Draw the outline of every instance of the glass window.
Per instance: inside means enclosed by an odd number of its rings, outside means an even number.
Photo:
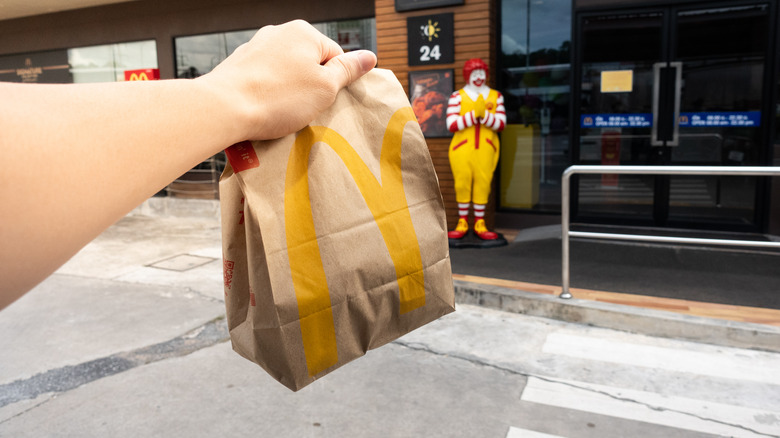
[[[257,30],[240,31],[175,38],[177,77],[182,78],[194,78],[209,72],[221,62],[240,45],[250,40]]]
[[[376,52],[376,33],[375,18],[370,19],[348,20],[313,24],[314,27],[327,36],[340,44],[345,51],[364,49]]]
[[[112,82],[124,80],[124,71],[158,67],[156,44],[154,40],[142,41],[68,49],[68,58],[74,83]]]
[[[181,37],[175,39],[177,78],[193,78],[209,72],[230,54],[240,45],[250,40],[257,30],[249,30]],[[367,49],[376,52],[376,35],[375,18],[366,19],[337,21],[313,24],[318,30],[330,38],[338,42],[345,51],[360,49]]]
[[[39,52],[14,55],[0,56],[0,81],[40,83],[79,83],[124,81],[125,70],[154,69],[158,68],[156,44],[154,40],[142,41]]]
[[[258,30],[248,30],[180,37],[174,40],[176,59],[176,77],[181,78],[195,78],[209,72],[230,55],[236,48],[250,40]],[[217,197],[217,183],[219,175],[224,168],[226,159],[223,151],[200,164],[169,186],[167,191],[170,195],[184,197]],[[345,51],[360,49],[368,49],[376,52],[376,39],[375,18],[349,20],[312,24],[318,30],[330,38],[338,42]],[[201,183],[205,181],[213,187],[202,190],[197,188],[195,183]]]
[[[67,50],[55,50],[50,51],[0,56],[0,81],[7,82],[38,83],[72,83],[72,78],[69,68]]]
[[[507,127],[501,135],[501,156],[499,164],[500,208],[527,209],[542,211],[560,211],[560,187],[561,175],[570,162],[569,151],[570,59],[571,21],[571,0],[501,0],[501,37],[499,61],[498,88],[504,95],[507,114]]]

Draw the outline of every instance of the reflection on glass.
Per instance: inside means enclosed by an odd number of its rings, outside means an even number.
[[[574,161],[581,164],[622,165],[694,165],[733,166],[762,164],[762,119],[764,74],[769,30],[767,4],[712,9],[680,10],[665,8],[647,12],[619,11],[583,16],[580,23],[581,92],[579,98],[579,138]],[[580,177],[578,196],[578,214],[582,220],[612,220],[617,223],[636,221],[662,226],[725,229],[756,226],[757,177],[604,175]],[[603,79],[630,71],[632,76],[631,87],[606,87]]]
[[[239,46],[250,40],[258,30],[249,30],[181,37],[175,39],[177,78],[194,78],[209,72],[221,62]],[[338,42],[345,51],[360,49],[367,49],[376,52],[376,33],[375,18],[355,20],[346,20],[314,24],[313,26],[330,38]]]
[[[569,165],[569,138],[570,72],[569,57],[571,18],[571,2],[567,0],[502,0],[501,52],[499,61],[498,88],[504,94],[508,125],[501,137],[501,155],[499,171],[500,206],[504,208],[531,209],[541,211],[560,211],[560,183],[562,171]]]
[[[733,166],[762,164],[761,154],[763,141],[760,127],[768,27],[768,5],[751,6],[683,11],[677,14],[676,58],[683,62],[681,113],[688,123],[682,124],[680,145],[672,150],[670,163],[677,165],[722,165]],[[754,223],[757,178],[753,177],[671,177],[669,219],[747,224]],[[699,120],[712,119],[711,125],[690,123],[695,116]],[[719,123],[731,126],[712,126]],[[741,38],[733,38],[737,33]]]
[[[176,57],[176,74],[178,78],[195,78],[209,72],[225,59],[237,48],[248,41],[256,34],[257,30],[248,30],[181,37],[176,38],[174,42]],[[319,31],[340,44],[345,51],[360,49],[368,49],[376,52],[376,27],[374,18],[355,20],[347,20],[314,24]],[[225,162],[224,153],[219,153],[216,162],[216,174],[221,173]],[[211,169],[214,165],[215,160],[211,159],[196,166],[195,170]]]
[[[209,72],[221,62],[240,45],[250,40],[257,30],[240,31],[175,38],[175,44],[177,71],[177,78],[194,78]]]
[[[661,58],[661,41],[663,17],[659,12],[605,15],[583,18],[581,39],[582,49],[580,112],[580,132],[577,164],[632,165],[646,165],[653,161],[650,142],[652,118],[653,64]],[[579,178],[578,215],[608,217],[614,215],[627,215],[634,219],[652,220],[653,214],[655,177],[638,175],[584,175]],[[632,79],[631,89],[627,92],[603,92],[605,72],[620,72],[631,71]],[[617,126],[623,122],[633,126]]]
[[[87,83],[124,81],[124,70],[131,70],[149,68],[157,68],[157,57],[156,44],[154,40],[142,41],[68,49],[68,58],[74,83]]]
[[[347,20],[312,24],[314,27],[324,34],[338,43],[344,51],[348,51],[362,49],[370,50],[376,53],[376,30],[375,19],[371,18],[369,19]]]

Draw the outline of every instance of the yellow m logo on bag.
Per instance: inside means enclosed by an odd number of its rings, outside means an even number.
[[[309,192],[308,174],[309,156],[314,144],[320,142],[331,147],[345,164],[369,208],[380,231],[394,265],[399,289],[400,313],[405,313],[425,305],[425,291],[422,261],[418,242],[407,203],[402,180],[401,157],[402,136],[407,122],[417,121],[410,106],[395,112],[389,122],[383,138],[380,160],[381,184],[346,140],[335,131],[321,126],[307,127],[298,134],[290,155],[286,175],[284,202],[286,235],[290,268],[297,301],[305,354],[309,374],[313,376],[336,364],[338,360],[335,329],[329,292],[314,225]]]

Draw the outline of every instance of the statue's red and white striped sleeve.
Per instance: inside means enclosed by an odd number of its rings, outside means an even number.
[[[474,112],[472,111],[462,116],[460,115],[461,105],[461,98],[460,94],[457,90],[449,97],[447,113],[446,124],[450,132],[456,132],[472,126],[476,123]]]

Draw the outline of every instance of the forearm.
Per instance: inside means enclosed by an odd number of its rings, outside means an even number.
[[[44,278],[103,230],[180,175],[201,161],[242,138],[245,131],[239,119],[215,92],[201,82],[179,80],[154,83],[126,83],[55,86],[0,84],[0,100],[9,104],[0,105],[0,149],[4,152],[6,163],[0,175],[0,192],[3,205],[0,215],[0,278],[13,296],[0,298],[12,300]],[[1,309],[8,302],[0,302]]]
[[[25,85],[0,83],[0,150],[6,162],[0,176],[0,310],[39,282],[111,224],[193,166],[226,147],[239,141],[277,138],[300,130],[333,102],[339,90],[375,67],[377,57],[368,51],[343,52],[338,45],[304,21],[295,21],[281,25],[264,27],[211,72],[194,80],[181,80],[75,85]]]

